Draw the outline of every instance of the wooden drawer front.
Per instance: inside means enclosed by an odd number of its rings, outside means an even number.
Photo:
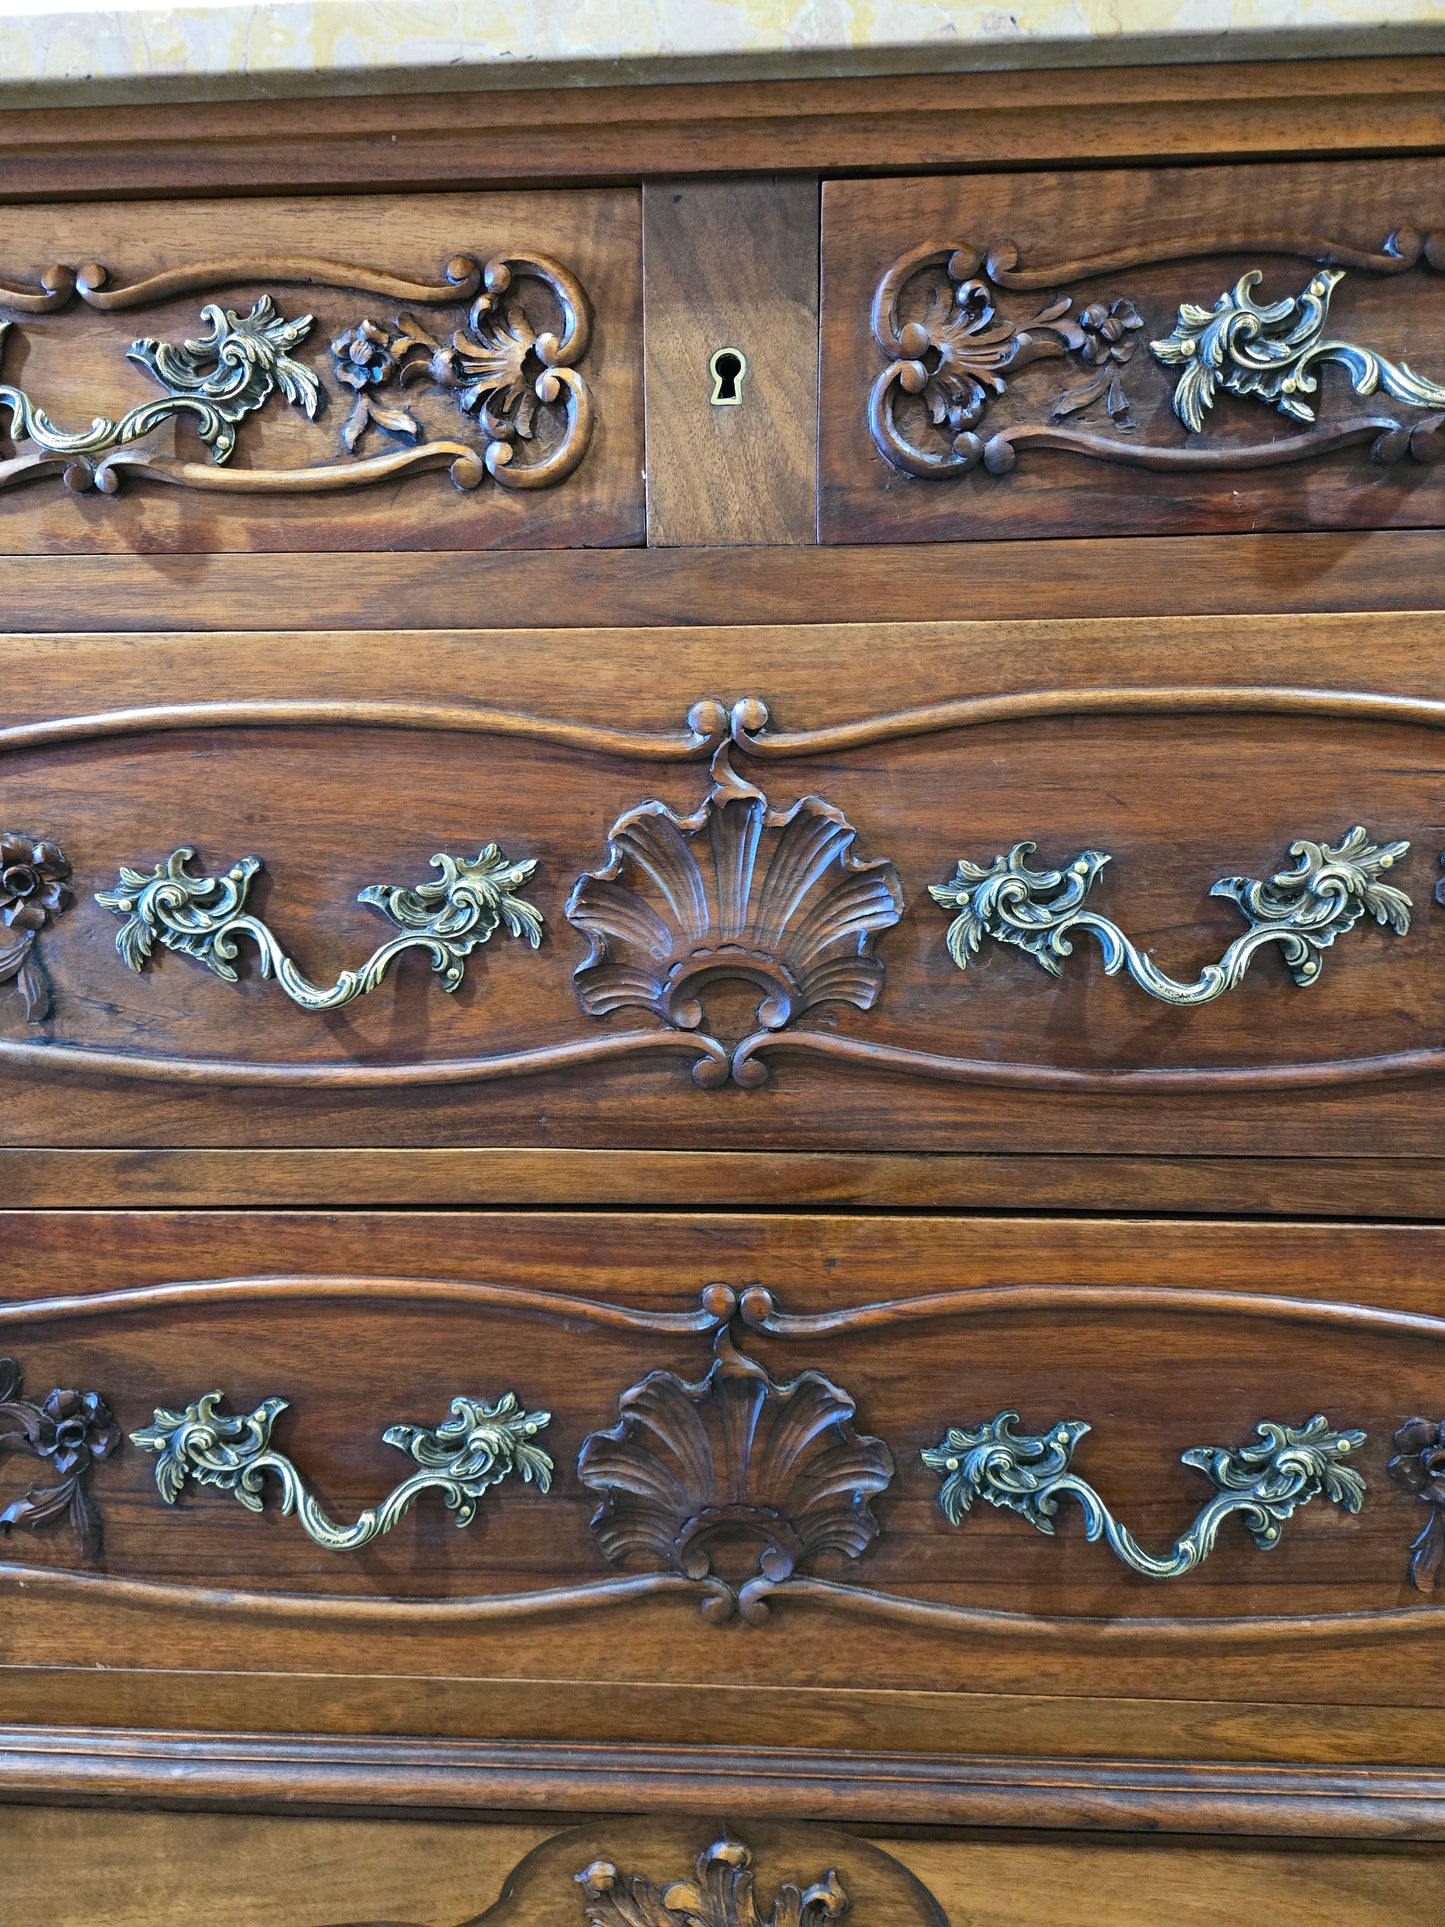
[[[571,1739],[773,1745],[1158,1754],[1169,1717],[1148,1704],[1185,1698],[1334,1706],[1392,1708],[1399,1757],[1441,1763],[1436,1542],[1445,1232],[1432,1228],[969,1219],[7,1213],[5,1494],[9,1511],[0,1717],[162,1726],[229,1725],[317,1730],[342,1718],[381,1730]],[[1038,1713],[1023,1743],[969,1697],[989,1693],[1129,1699],[1142,1709],[1127,1739],[1107,1706],[1091,1743]],[[388,1711],[374,1679],[389,1673],[417,1681]],[[1261,1759],[1259,1735],[1199,1742]]]
[[[483,635],[16,639],[4,645],[13,722],[0,740],[0,827],[9,835],[0,1020],[4,1139],[13,1144],[457,1144],[1435,1156],[1439,1150],[1441,964],[1438,619],[1399,617],[1235,621],[1225,637],[1208,621]]]
[[[638,543],[643,532],[639,194],[622,190],[11,207],[0,290],[4,353],[0,458],[0,549],[14,552],[525,548]]]
[[[1445,162],[1425,160],[828,182],[824,195],[821,448],[824,541],[937,541],[990,537],[1433,525],[1445,506],[1436,458],[1445,447]]]

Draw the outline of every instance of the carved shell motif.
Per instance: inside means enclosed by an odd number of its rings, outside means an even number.
[[[585,1440],[577,1465],[581,1482],[605,1496],[591,1523],[607,1558],[615,1563],[634,1555],[708,1584],[704,1616],[721,1621],[737,1611],[752,1624],[768,1615],[762,1595],[789,1577],[804,1560],[829,1551],[857,1560],[880,1530],[867,1500],[888,1488],[895,1466],[886,1443],[854,1432],[855,1400],[815,1370],[780,1384],[759,1363],[737,1352],[725,1327],[715,1339],[714,1365],[699,1383],[657,1370],[622,1395],[620,1424]],[[713,1552],[723,1540],[761,1540],[756,1574],[737,1590],[713,1571]]]
[[[904,909],[901,882],[889,859],[864,860],[854,851],[857,833],[842,812],[818,796],[804,796],[786,809],[772,809],[765,795],[731,770],[725,746],[713,761],[714,786],[694,815],[682,816],[658,800],[646,801],[621,816],[611,829],[607,865],[580,878],[565,909],[567,919],[590,938],[590,953],[573,975],[585,1011],[599,1017],[626,1006],[645,1006],[671,1027],[692,1031],[704,1023],[700,994],[708,984],[726,978],[747,980],[763,992],[756,1019],[764,1029],[777,1030],[817,1004],[842,1001],[867,1011],[880,995],[884,966],[873,954],[874,936],[897,923]]]

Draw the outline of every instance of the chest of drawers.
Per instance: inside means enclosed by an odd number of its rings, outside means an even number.
[[[1222,71],[987,80],[963,103],[924,81],[621,90],[495,98],[487,140],[462,141],[448,98],[102,118],[65,155],[52,118],[14,115],[3,141],[0,739],[0,1476],[0,1790],[15,1897],[56,1919],[582,1923],[934,1921],[1175,1918],[1413,1918],[1445,1824],[1438,1574],[1445,1537],[1440,470],[1445,393],[1445,184],[1428,63],[1353,62]]]

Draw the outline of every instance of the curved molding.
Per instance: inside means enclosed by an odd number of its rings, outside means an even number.
[[[1035,1063],[965,1058],[878,1043],[832,1032],[756,1032],[739,1045],[731,1057],[731,1077],[744,1088],[758,1088],[769,1078],[766,1058],[788,1053],[825,1058],[867,1069],[890,1071],[937,1082],[1070,1093],[1148,1094],[1264,1091],[1269,1093],[1402,1080],[1445,1072],[1445,1048],[1426,1049],[1350,1059],[1285,1065],[1176,1067],[1164,1069],[1080,1070]]]
[[[739,1294],[738,1313],[745,1327],[782,1338],[817,1337],[930,1320],[1031,1311],[1167,1311],[1185,1314],[1201,1312],[1347,1329],[1369,1334],[1402,1335],[1445,1341],[1445,1317],[1341,1301],[1234,1292],[1219,1289],[1155,1286],[1021,1284],[978,1286],[804,1314],[781,1312],[767,1287],[752,1285]]]
[[[749,755],[764,761],[793,756],[823,755],[957,729],[1082,716],[1239,714],[1303,716],[1445,728],[1445,700],[1284,685],[1237,686],[1223,685],[1176,686],[1126,685],[1117,687],[1040,689],[964,698],[797,732],[773,729],[768,706],[759,698],[745,698],[733,705],[728,719],[733,742]],[[6,732],[0,732],[0,749],[5,748]]]
[[[1438,417],[1412,431],[1390,416],[1351,417],[1329,427],[1257,443],[1202,446],[1156,446],[1050,424],[1025,424],[1001,430],[986,441],[973,436],[979,446],[968,461],[954,464],[947,472],[961,473],[979,461],[990,475],[1003,476],[1015,469],[1020,449],[1047,449],[1078,454],[1104,462],[1154,472],[1221,472],[1265,469],[1311,460],[1367,441],[1376,460],[1387,464],[1407,455],[1426,463],[1438,455]]]
[[[0,305],[26,314],[47,314],[63,309],[76,294],[77,278],[74,268],[57,264],[43,270],[37,284],[19,283],[8,279],[0,285]]]
[[[262,698],[238,701],[161,704],[9,725],[0,729],[0,754],[135,734],[199,729],[364,727],[486,735],[549,743],[576,750],[665,763],[703,761],[729,737],[729,711],[722,702],[710,698],[694,703],[680,732],[648,732],[577,723],[464,704],[305,698]]]
[[[171,269],[131,282],[116,282],[105,266],[90,262],[77,270],[61,266],[47,269],[42,285],[51,277],[69,277],[71,288],[92,309],[111,311],[139,308],[183,295],[251,282],[320,286],[381,296],[391,300],[428,305],[472,299],[482,284],[482,265],[473,256],[457,255],[444,265],[440,279],[432,280],[404,276],[315,256],[222,257]],[[9,295],[0,290],[0,302],[10,301]]]
[[[488,1082],[647,1055],[692,1055],[694,1080],[707,1089],[727,1081],[729,1054],[715,1039],[695,1033],[660,1030],[640,1030],[599,1035],[502,1055],[385,1064],[257,1062],[138,1054],[71,1045],[0,1038],[0,1064],[75,1071],[101,1076],[123,1076],[144,1081],[192,1083],[223,1087],[373,1089]]]
[[[948,1605],[797,1575],[769,1588],[769,1601],[816,1605],[859,1616],[956,1631],[972,1637],[1040,1640],[1065,1648],[1226,1645],[1233,1648],[1296,1643],[1356,1646],[1445,1637],[1445,1611],[1417,1606],[1358,1613],[1300,1616],[1099,1618],[1037,1615]],[[690,1579],[671,1570],[616,1577],[582,1585],[511,1594],[422,1599],[275,1592],[152,1581],[0,1561],[0,1588],[10,1583],[29,1597],[70,1594],[98,1606],[105,1602],[159,1609],[170,1607],[247,1618],[390,1624],[400,1627],[522,1619],[617,1606],[658,1594],[677,1594],[706,1603],[709,1594],[722,1598],[719,1581]]]
[[[1044,265],[1021,266],[1021,250],[1011,241],[998,242],[985,250],[957,250],[973,255],[975,273],[981,268],[996,285],[1015,291],[1034,291],[1139,267],[1170,264],[1210,256],[1262,253],[1306,259],[1323,266],[1357,269],[1383,275],[1399,275],[1423,263],[1439,271],[1445,270],[1445,234],[1424,234],[1403,227],[1392,232],[1377,249],[1360,248],[1331,237],[1285,231],[1244,233],[1238,230],[1195,233],[1166,242],[1146,242],[1108,252]]]
[[[153,1309],[296,1298],[374,1299],[453,1304],[470,1308],[497,1308],[563,1319],[580,1319],[599,1327],[664,1334],[712,1334],[736,1313],[738,1295],[726,1284],[705,1286],[698,1307],[685,1312],[629,1307],[583,1297],[484,1281],[402,1276],[265,1274],[248,1277],[190,1280],[41,1299],[0,1302],[0,1324],[24,1324]]]
[[[438,441],[346,463],[284,469],[233,469],[177,460],[142,450],[123,449],[102,458],[93,469],[93,486],[103,494],[116,494],[123,472],[168,485],[226,494],[330,493],[351,490],[398,477],[447,467],[453,484],[464,491],[476,490],[490,468],[480,450],[462,442]]]

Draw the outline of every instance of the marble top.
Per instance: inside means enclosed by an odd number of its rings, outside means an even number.
[[[139,0],[82,9],[72,0],[0,0],[0,105],[29,106],[330,91],[577,84],[658,79],[833,76],[868,73],[1445,50],[1445,0],[1000,0],[586,0],[394,0],[388,5],[357,6],[353,0],[283,0],[270,6],[199,0],[172,7]]]

